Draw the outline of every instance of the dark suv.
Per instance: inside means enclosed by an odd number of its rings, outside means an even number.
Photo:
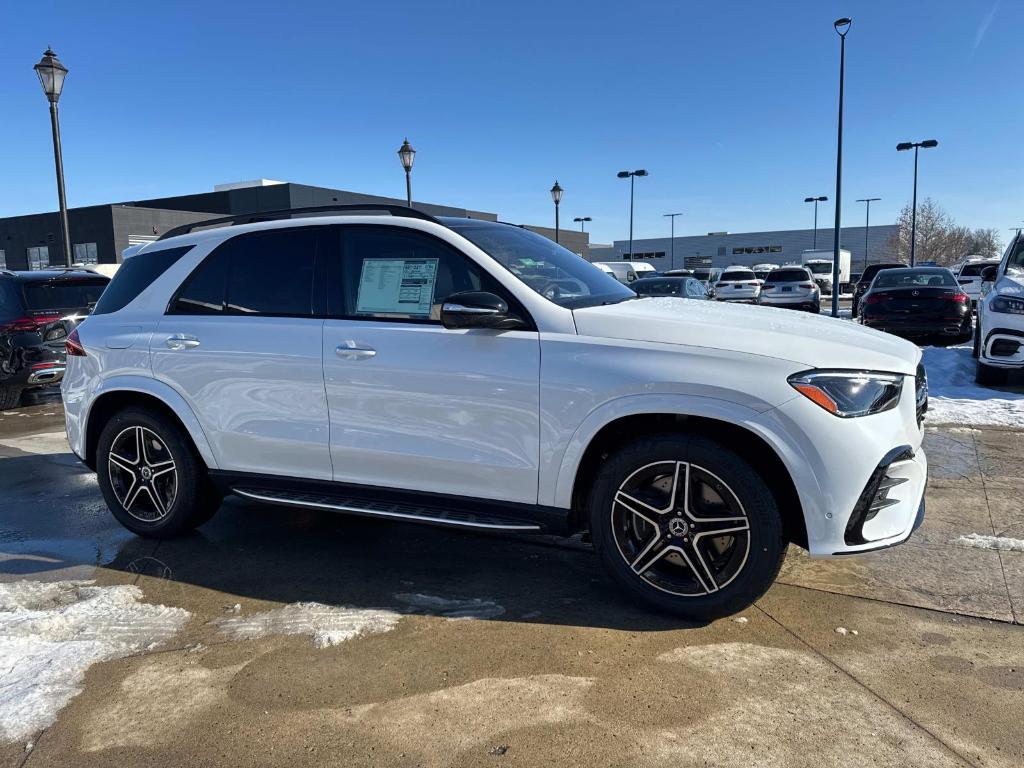
[[[876,275],[883,270],[895,268],[903,268],[908,266],[902,263],[890,262],[868,265],[860,276],[856,283],[852,300],[851,314],[855,319],[858,315],[859,306],[864,294],[869,288]]]
[[[109,281],[106,277],[85,269],[68,269],[24,272],[0,271],[0,411],[18,406],[23,390],[58,384],[62,378],[65,368],[65,338],[90,313]]]

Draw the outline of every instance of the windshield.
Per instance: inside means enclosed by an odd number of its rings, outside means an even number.
[[[745,281],[754,280],[755,278],[754,272],[749,270],[730,270],[723,273],[719,279],[720,282],[731,281]]]
[[[832,263],[810,263],[805,265],[813,274],[831,274],[832,270]]]
[[[924,287],[959,287],[957,281],[949,270],[944,269],[934,270],[904,270],[886,270],[879,273],[874,282],[873,288]]]
[[[102,279],[78,280],[73,281],[65,279],[41,282],[25,282],[22,287],[26,309],[30,311],[49,310],[90,309],[95,305],[109,281]]]
[[[612,276],[543,236],[516,226],[469,219],[446,218],[442,219],[443,223],[475,244],[533,290],[560,306],[573,309],[619,302],[637,297],[635,293]]]

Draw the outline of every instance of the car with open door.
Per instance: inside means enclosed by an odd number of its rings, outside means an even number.
[[[124,264],[97,305],[67,340],[68,368],[62,386],[69,445],[93,472],[113,516],[137,535],[159,539],[179,535],[208,521],[226,493],[258,503],[474,531],[561,534],[588,530],[608,575],[630,598],[691,619],[705,620],[744,609],[771,585],[792,542],[823,558],[899,545],[921,524],[927,463],[921,444],[928,389],[919,349],[901,339],[826,318],[790,315],[713,302],[642,298],[609,275],[537,233],[498,222],[435,216],[401,206],[342,206],[228,217],[174,229]]]

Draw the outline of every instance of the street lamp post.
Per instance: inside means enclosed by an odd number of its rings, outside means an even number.
[[[671,224],[670,249],[670,269],[675,269],[674,256],[674,218],[684,214],[680,213],[673,213],[663,214],[663,216],[670,218]]]
[[[65,266],[71,267],[72,257],[65,190],[58,112],[58,102],[68,70],[59,60],[54,52],[48,47],[41,59],[34,67],[49,103],[59,206],[59,215]]]
[[[407,203],[408,207],[412,208],[411,179],[411,171],[413,167],[416,151],[410,144],[407,137],[398,151],[400,161],[405,172],[407,195]]]
[[[916,265],[916,209],[918,169],[918,153],[920,148],[935,148],[938,144],[937,140],[932,139],[919,142],[904,142],[900,143],[896,146],[897,151],[905,151],[910,149],[914,149],[914,173],[912,207],[912,221],[911,242],[910,265],[912,267]]]
[[[833,246],[832,295],[832,317],[838,317],[841,273],[840,267],[841,227],[842,140],[843,130],[844,88],[845,70],[845,39],[853,20],[844,17],[836,20],[833,27],[841,40],[839,89],[838,127],[837,134],[837,151],[834,240]]]
[[[649,175],[647,171],[642,169],[631,171],[620,171],[617,175],[618,178],[630,178],[630,214],[629,237],[629,252],[630,260],[632,260],[633,224],[634,202],[634,181],[637,176],[643,177]]]
[[[557,179],[550,191],[551,197],[555,207],[555,240],[556,244],[559,243],[559,208],[563,190],[560,186]]]
[[[804,200],[805,203],[814,203],[814,224],[813,247],[816,251],[816,238],[818,215],[818,203],[829,200],[827,196],[819,196],[817,197],[806,197]]]
[[[866,202],[865,235],[865,243],[863,264],[865,271],[868,264],[868,236],[870,216],[870,206],[871,202],[879,201],[882,198],[867,198],[863,199],[858,199],[857,202]]]
[[[592,221],[592,218],[588,216],[584,217],[576,217],[573,219],[574,223],[579,223],[581,233],[585,232],[585,223]]]

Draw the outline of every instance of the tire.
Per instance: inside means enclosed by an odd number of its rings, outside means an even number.
[[[9,410],[15,408],[20,404],[22,393],[22,388],[10,386],[0,386],[0,410]]]
[[[667,434],[640,439],[621,448],[607,459],[595,480],[588,499],[590,530],[596,551],[614,581],[629,597],[658,609],[692,620],[706,621],[732,614],[749,606],[771,586],[781,566],[787,546],[782,520],[773,494],[759,474],[737,454],[709,439],[697,435]],[[684,511],[679,500],[672,506],[672,487],[691,489],[690,500],[699,506]]]
[[[986,386],[998,386],[1007,384],[1009,371],[1008,369],[995,367],[984,364],[979,359],[976,369],[976,382],[981,385]]]
[[[172,537],[191,530],[209,520],[219,508],[222,498],[209,481],[205,467],[195,451],[190,439],[177,424],[163,414],[143,408],[132,407],[115,414],[104,427],[97,446],[97,474],[101,491],[113,515],[127,529],[140,536],[159,539]]]
[[[974,331],[973,335],[972,356],[976,359],[980,358],[981,336],[981,330],[979,325]]]

